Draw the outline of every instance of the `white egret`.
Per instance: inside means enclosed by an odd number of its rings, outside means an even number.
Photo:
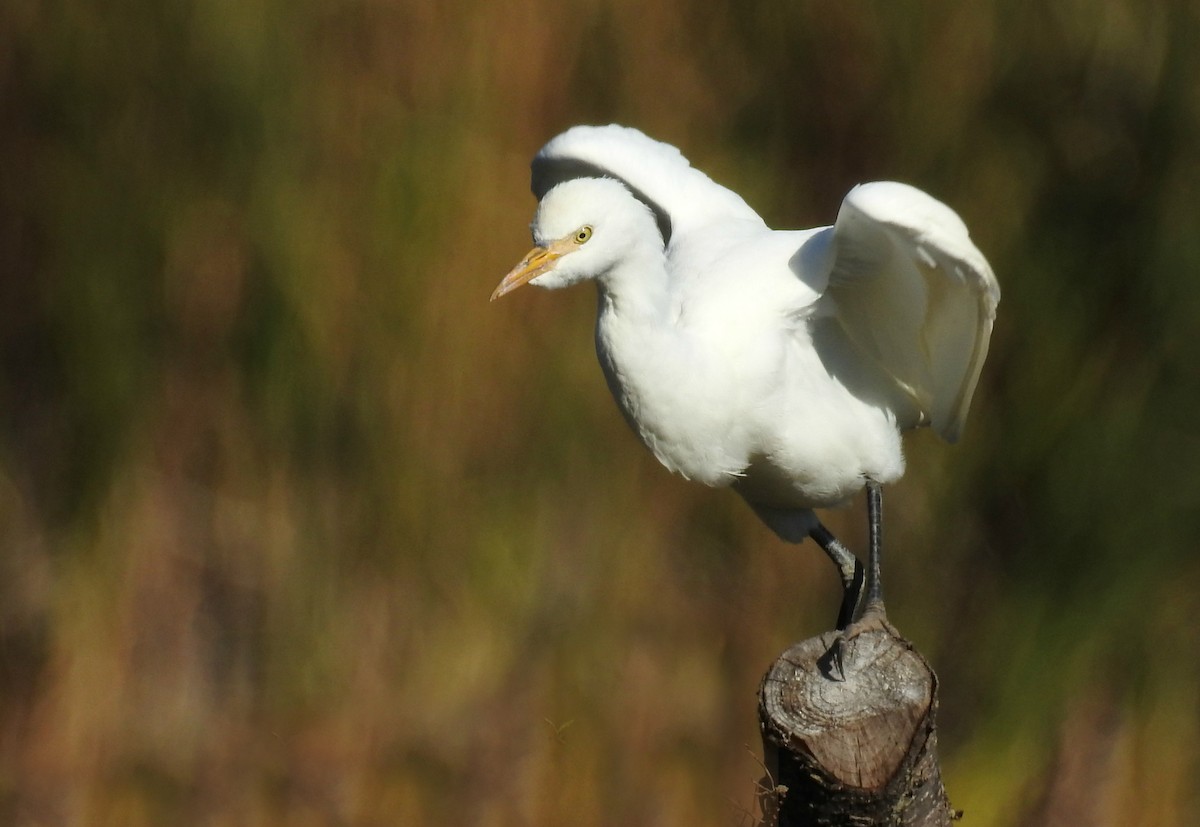
[[[1000,291],[991,269],[956,212],[918,189],[892,181],[863,184],[849,191],[831,228],[773,231],[740,197],[692,167],[677,149],[628,127],[575,126],[547,143],[532,161],[532,189],[540,201],[531,227],[535,248],[498,284],[493,300],[527,283],[554,289],[593,279],[600,290],[595,345],[609,388],[630,425],[663,465],[690,480],[735,489],[778,536],[796,544],[811,536],[838,565],[844,587],[837,628],[841,630],[872,605],[883,611],[879,584],[880,484],[895,481],[904,471],[900,431],[927,425],[951,443],[959,437],[987,350]],[[858,608],[864,573],[856,558],[822,525],[811,509],[842,504],[867,486],[871,552],[866,598]]]

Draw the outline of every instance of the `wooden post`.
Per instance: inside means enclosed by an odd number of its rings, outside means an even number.
[[[848,628],[842,646],[842,681],[831,672],[831,650],[838,633],[830,632],[792,646],[769,669],[759,689],[759,712],[766,765],[777,801],[764,807],[764,814],[775,810],[779,827],[836,827],[840,825],[887,825],[891,827],[945,827],[962,815],[951,808],[942,784],[936,749],[937,678],[925,660],[879,613],[869,611]]]

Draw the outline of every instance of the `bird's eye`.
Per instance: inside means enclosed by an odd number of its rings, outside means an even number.
[[[586,225],[577,230],[574,236],[574,240],[576,244],[582,244],[588,241],[591,237],[593,233],[593,229],[590,225]]]

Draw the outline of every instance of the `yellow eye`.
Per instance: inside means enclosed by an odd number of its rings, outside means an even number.
[[[593,229],[590,225],[586,225],[577,230],[574,236],[574,240],[576,244],[582,244],[588,241],[592,237]]]

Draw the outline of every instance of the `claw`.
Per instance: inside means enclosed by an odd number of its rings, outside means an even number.
[[[844,659],[844,654],[847,641],[844,630],[840,630],[827,651],[817,663],[831,680],[838,682],[845,682],[846,678]]]

